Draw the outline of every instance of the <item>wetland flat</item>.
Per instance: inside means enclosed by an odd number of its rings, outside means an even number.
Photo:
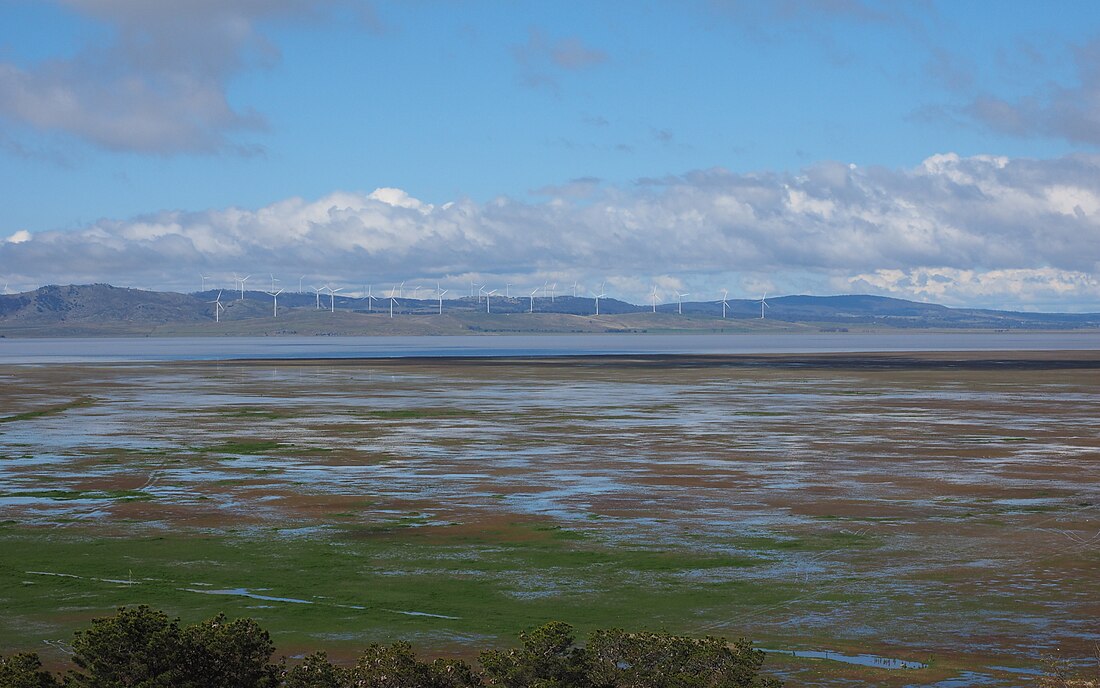
[[[286,654],[320,647],[345,658],[372,642],[408,639],[427,649],[458,654],[511,640],[519,629],[556,618],[586,629],[611,626],[751,638],[765,648],[804,652],[768,659],[793,685],[840,685],[855,678],[881,685],[930,685],[965,674],[989,685],[1011,685],[1049,653],[1082,659],[1100,639],[1100,426],[1100,354],[1088,351],[984,354],[544,358],[132,363],[0,367],[0,599],[0,649],[61,653],[73,629],[124,604],[148,603],[191,621],[223,611],[258,618]],[[817,658],[824,652],[900,660],[848,665]]]

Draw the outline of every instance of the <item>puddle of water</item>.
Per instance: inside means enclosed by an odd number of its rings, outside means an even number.
[[[413,611],[389,610],[384,610],[393,613],[411,616],[427,617],[454,620],[459,620],[461,617],[450,616],[423,612]]]
[[[134,580],[89,577],[71,574],[53,572],[31,571],[25,571],[26,574],[33,575],[47,576],[85,580],[126,585],[134,585]]]
[[[982,673],[966,671],[958,676],[931,684],[920,685],[912,684],[904,687],[907,688],[969,688],[973,686],[994,686],[1005,685],[1004,681]]]
[[[220,590],[205,590],[189,588],[180,588],[180,590],[195,593],[215,595],[241,596],[259,600],[293,603],[298,604],[315,604],[311,601],[293,598],[288,598],[264,595],[254,593],[245,588],[241,588]]]
[[[928,667],[924,663],[885,657],[869,654],[848,655],[832,651],[796,650],[779,650],[764,648],[755,648],[766,653],[785,654],[796,657],[831,660],[849,664],[889,669],[919,669]]]
[[[1042,669],[1014,667],[998,666],[992,665],[987,668],[994,670],[1017,674],[1033,676],[1041,676],[1045,673]]]

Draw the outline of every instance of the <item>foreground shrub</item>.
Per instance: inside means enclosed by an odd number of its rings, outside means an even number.
[[[56,688],[60,685],[54,677],[48,672],[43,670],[39,657],[32,653],[20,653],[8,658],[0,657],[0,688]]]
[[[283,685],[287,688],[340,688],[347,685],[347,672],[331,664],[323,651],[306,656],[303,661],[283,674]]]
[[[482,685],[481,680],[465,662],[450,660],[437,660],[430,664],[418,660],[410,644],[406,642],[397,642],[390,646],[376,644],[369,646],[352,669],[348,673],[348,678],[343,685],[358,688],[462,688]]]
[[[352,668],[335,667],[323,652],[310,655],[294,666],[272,664],[274,646],[268,633],[252,619],[229,620],[222,614],[199,624],[183,627],[162,612],[144,606],[119,609],[115,616],[93,620],[89,629],[76,632],[72,647],[74,668],[65,676],[64,688],[405,688],[473,688],[486,685],[507,688],[774,688],[780,682],[758,675],[765,655],[742,640],[731,646],[717,637],[697,639],[661,633],[630,633],[617,629],[595,631],[584,648],[577,645],[572,626],[555,621],[519,634],[520,648],[481,652],[482,674],[462,660],[420,661],[409,642],[369,645]],[[59,688],[62,684],[43,668],[36,654],[20,654],[0,659],[0,688]]]
[[[662,633],[628,633],[620,629],[594,631],[587,644],[588,675],[592,685],[601,688],[746,688],[779,686],[779,681],[758,676],[766,654],[752,648],[746,640],[740,640],[731,647],[724,639],[709,637],[699,639]]]
[[[137,686],[152,688],[162,686],[174,686],[183,666],[178,622],[169,619],[166,614],[143,605],[135,608],[120,608],[115,616],[93,620],[90,628],[76,633],[72,646],[74,651],[73,661],[79,669],[67,677],[66,684],[82,688],[113,688]]]
[[[485,651],[478,658],[491,685],[513,688],[580,688],[590,685],[587,679],[587,667],[584,649],[576,647],[572,626],[559,622],[550,622],[529,632],[520,633],[521,648],[505,651]]]

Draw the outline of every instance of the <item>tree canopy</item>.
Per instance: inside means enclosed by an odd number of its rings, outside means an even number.
[[[324,653],[313,653],[295,663],[271,661],[275,648],[268,633],[252,619],[229,620],[223,615],[187,627],[158,610],[142,606],[119,609],[114,616],[94,619],[89,628],[77,632],[73,642],[72,669],[60,676],[44,670],[38,655],[26,653],[0,658],[0,688],[280,688],[471,688],[483,686],[510,688],[776,688],[781,683],[759,673],[765,656],[742,639],[732,644],[719,637],[694,638],[663,633],[631,633],[617,628],[593,631],[584,647],[578,644],[572,626],[554,621],[519,634],[519,648],[484,650],[479,657],[480,669],[458,659],[422,660],[408,642],[369,645],[353,666],[334,665]]]

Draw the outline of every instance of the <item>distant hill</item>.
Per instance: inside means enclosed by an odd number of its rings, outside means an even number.
[[[204,335],[300,335],[624,332],[674,332],[829,331],[887,329],[1063,330],[1100,328],[1100,314],[1031,313],[957,308],[871,295],[813,296],[800,295],[771,298],[762,320],[759,300],[729,300],[725,319],[720,301],[683,302],[681,315],[677,303],[641,306],[610,298],[599,299],[600,316],[595,317],[595,299],[567,296],[529,298],[492,295],[487,312],[484,298],[465,297],[443,301],[443,314],[437,299],[398,297],[392,304],[388,298],[362,299],[350,297],[285,292],[279,296],[279,317],[272,317],[272,296],[260,291],[209,291],[192,294],[148,291],[97,284],[43,287],[31,292],[0,296],[0,337],[130,335],[161,336]],[[224,309],[215,323],[213,301],[220,296]]]

